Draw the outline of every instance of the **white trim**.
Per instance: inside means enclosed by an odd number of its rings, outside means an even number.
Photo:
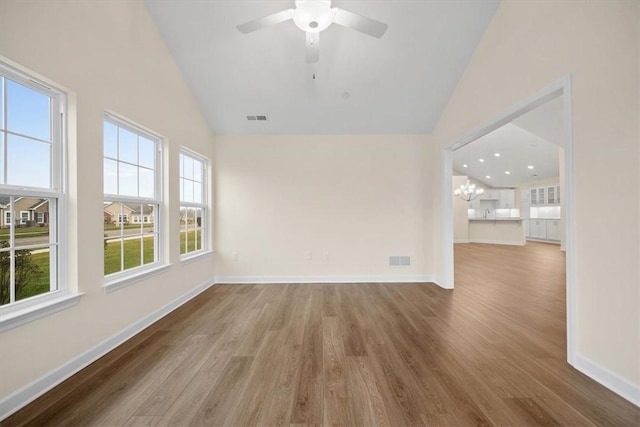
[[[216,284],[268,284],[291,283],[434,283],[434,278],[430,276],[420,275],[408,275],[404,276],[216,276],[215,281]]]
[[[27,304],[24,306],[19,305],[20,309],[16,309],[16,305],[5,306],[3,311],[0,308],[0,333],[14,328],[73,306],[78,303],[83,293],[56,295],[55,298],[45,298],[51,295],[43,294],[39,303],[33,304]]]
[[[194,252],[190,252],[181,256],[180,262],[184,264],[187,264],[198,260],[207,256],[207,255],[211,255],[215,253],[215,252],[216,251],[212,250],[202,249],[204,250],[199,250]]]
[[[526,240],[523,240],[519,242],[510,241],[498,240],[492,240],[479,239],[475,240],[472,240],[468,242],[471,243],[493,244],[501,245],[522,246],[526,245]]]
[[[561,245],[561,242],[557,240],[538,239],[536,238],[527,237],[526,240],[527,241],[537,242],[542,243],[547,243],[552,244]]]
[[[640,408],[640,385],[633,383],[625,378],[579,353],[575,353],[574,367],[578,370],[609,389]]]
[[[114,273],[114,277],[105,276],[110,280],[105,281],[104,287],[106,295],[114,291],[165,272],[169,270],[172,264],[155,265],[151,264],[149,265],[132,268],[123,272]],[[132,274],[124,274],[130,272]]]
[[[49,372],[0,400],[0,420],[4,419],[67,379],[148,327],[209,288],[214,285],[213,281],[207,281],[161,308],[151,313],[81,354]]]
[[[459,243],[470,243],[470,240],[466,239],[454,239],[454,244]]]
[[[440,198],[441,202],[442,252],[441,263],[442,287],[453,288],[453,271],[454,267],[453,246],[453,213],[451,189],[452,171],[453,167],[452,156],[454,150],[462,147],[510,122],[516,118],[559,96],[563,96],[564,114],[564,127],[566,138],[564,147],[565,153],[565,164],[564,213],[566,221],[566,271],[567,337],[567,362],[573,365],[576,352],[576,333],[575,314],[576,276],[574,186],[573,122],[572,113],[572,75],[568,75],[539,92],[473,129],[468,133],[452,141],[441,149],[441,191]]]

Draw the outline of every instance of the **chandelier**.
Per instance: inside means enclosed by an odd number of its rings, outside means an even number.
[[[459,188],[454,190],[454,195],[466,201],[470,201],[473,200],[484,193],[484,189],[478,188],[468,180],[467,180],[465,184],[460,186]]]

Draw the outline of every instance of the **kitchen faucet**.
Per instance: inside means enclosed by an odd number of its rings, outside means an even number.
[[[485,209],[484,217],[486,220],[491,211],[489,210],[491,209]]]

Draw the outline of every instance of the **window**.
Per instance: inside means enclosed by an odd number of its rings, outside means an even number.
[[[104,271],[108,284],[112,284],[140,272],[158,267],[160,262],[160,232],[157,226],[161,197],[161,142],[160,138],[118,118],[107,115],[104,120],[104,209],[105,213],[104,234]],[[155,219],[149,224],[144,224],[139,220],[143,214]]]
[[[180,174],[179,178],[180,192],[180,254],[189,255],[206,249],[206,225],[207,211],[206,188],[206,159],[183,149],[180,154]]]
[[[45,217],[44,212],[37,212],[36,215],[36,222],[39,224],[43,224],[45,221]]]
[[[47,295],[52,299],[63,295],[55,291],[66,290],[60,267],[64,246],[60,240],[60,224],[57,219],[65,216],[62,211],[64,194],[63,181],[63,118],[65,98],[63,94],[8,66],[0,63],[0,206],[4,212],[3,225],[0,229],[0,305],[9,309],[6,313],[19,313],[25,305],[40,304]],[[36,227],[33,221],[36,207],[39,211],[36,218],[43,225]],[[45,218],[51,219],[46,225]]]

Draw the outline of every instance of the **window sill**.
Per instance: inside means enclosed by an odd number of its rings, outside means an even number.
[[[195,253],[185,254],[186,255],[181,255],[181,263],[188,263],[193,262],[212,254],[216,251],[214,250],[206,250],[202,251],[199,251]]]
[[[104,287],[106,295],[107,294],[135,283],[165,272],[171,268],[171,264],[163,264],[163,265],[147,268],[142,271],[140,271],[122,276],[118,276],[114,278],[111,278],[105,282]]]
[[[26,307],[17,310],[13,310],[5,314],[6,309],[0,311],[0,332],[6,331],[54,313],[71,307],[77,304],[84,293],[76,293],[70,294],[66,293],[39,303],[30,305]]]

